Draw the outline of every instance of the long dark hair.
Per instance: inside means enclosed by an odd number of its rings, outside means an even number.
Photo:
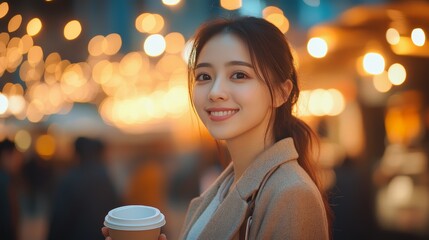
[[[299,155],[298,162],[314,182],[321,192],[328,218],[330,224],[332,216],[325,192],[322,189],[321,183],[316,172],[316,167],[311,155],[316,136],[309,126],[303,121],[299,119],[292,114],[293,107],[297,102],[300,92],[298,84],[298,80],[293,58],[289,45],[283,33],[275,26],[264,19],[252,17],[240,17],[233,19],[219,19],[211,21],[201,26],[197,31],[193,39],[193,45],[188,64],[188,75],[189,93],[192,99],[193,84],[195,80],[194,73],[195,66],[200,53],[205,44],[213,37],[221,33],[231,33],[238,37],[247,44],[253,66],[259,78],[264,80],[269,89],[273,106],[275,94],[281,94],[287,101],[280,106],[276,108],[270,119],[274,120],[272,129],[275,142],[288,137],[292,137]],[[289,95],[284,89],[283,84],[288,80],[292,81],[293,87]]]

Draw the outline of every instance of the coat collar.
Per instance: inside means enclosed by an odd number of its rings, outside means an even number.
[[[293,138],[286,138],[276,143],[268,149],[260,154],[250,166],[246,169],[241,178],[237,183],[236,188],[243,200],[246,200],[258,189],[264,178],[270,171],[276,168],[280,165],[288,161],[298,158],[298,154],[295,148]]]
[[[292,138],[286,138],[276,143],[268,149],[256,157],[255,161],[246,169],[242,176],[238,181],[236,187],[228,194],[210,220],[200,235],[200,239],[231,239],[239,230],[241,224],[244,220],[248,206],[247,199],[258,190],[266,175],[280,165],[284,163],[298,158],[298,154],[295,148],[294,143]],[[193,215],[187,230],[192,226],[205,209],[216,194],[220,185],[229,174],[233,172],[232,164],[230,164],[216,181],[212,187],[199,198],[192,203],[200,206],[195,211],[195,213],[188,213]]]

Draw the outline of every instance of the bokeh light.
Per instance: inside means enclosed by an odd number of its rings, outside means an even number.
[[[269,22],[276,26],[282,33],[286,33],[289,29],[289,21],[283,14],[277,13],[272,13],[265,17],[264,18]]]
[[[103,54],[107,46],[107,42],[104,36],[100,35],[96,35],[89,41],[88,46],[88,51],[90,55],[95,56],[99,56]]]
[[[40,19],[38,18],[33,18],[28,22],[26,30],[28,35],[33,36],[37,35],[40,31],[42,28],[42,23]]]
[[[14,141],[18,150],[22,152],[24,152],[28,150],[31,145],[32,140],[31,136],[29,132],[25,130],[20,130],[15,134]]]
[[[10,19],[10,20],[8,24],[8,31],[10,32],[14,32],[21,26],[22,20],[22,16],[19,14],[16,15]]]
[[[146,13],[142,13],[136,18],[135,25],[136,29],[140,32],[145,33],[156,33],[160,32],[163,28],[165,23],[164,19],[161,15],[157,14]]]
[[[159,34],[155,34],[148,36],[148,37],[144,42],[144,51],[145,51],[147,55],[154,57],[161,55],[165,50],[166,46],[166,44],[165,40],[163,36]]]
[[[8,99],[4,94],[0,93],[0,114],[4,114],[7,110],[8,108]]]
[[[389,28],[386,32],[386,39],[389,44],[393,45],[397,45],[400,41],[400,35],[398,31],[394,28]]]
[[[18,46],[19,49],[21,54],[25,54],[28,53],[28,52],[33,45],[34,44],[33,39],[31,36],[26,34],[20,40]]]
[[[44,115],[41,110],[43,110],[43,103],[39,100],[36,99],[36,100],[31,101],[28,105],[26,113],[27,119],[31,122],[35,123],[39,122],[43,119]]]
[[[0,5],[0,18],[3,18],[7,14],[9,10],[9,6],[7,2],[2,2]]]
[[[390,66],[388,70],[388,77],[390,81],[393,85],[400,85],[405,81],[406,77],[406,70],[404,66],[398,63],[395,63]]]
[[[136,19],[135,22],[135,26],[138,31],[143,33],[146,31],[143,28],[143,20],[147,17],[151,15],[150,13],[144,13],[140,14]],[[152,18],[153,22],[151,24],[150,28],[153,28],[155,24],[154,21],[155,21],[154,18]]]
[[[163,4],[170,6],[172,6],[176,5],[182,1],[180,0],[162,0]]]
[[[11,95],[9,98],[9,108],[8,108],[11,114],[18,115],[20,114],[25,110],[25,106],[26,102],[23,96],[21,95]]]
[[[326,41],[322,38],[314,37],[316,38],[311,38],[308,42],[307,46],[307,50],[311,56],[315,57],[316,58],[322,58],[326,56],[328,50],[328,46]]]
[[[39,136],[36,140],[35,149],[37,153],[40,156],[44,159],[49,159],[54,155],[56,148],[56,143],[54,137],[50,135],[47,134]]]
[[[425,38],[426,40],[425,33],[422,28],[416,28],[412,30],[411,37],[413,43],[417,46],[423,46],[425,43]]]
[[[120,49],[122,45],[122,40],[120,35],[116,33],[113,33],[106,36],[105,39],[107,43],[107,45],[105,49],[104,48],[104,53],[107,55],[113,55],[117,53]]]
[[[168,34],[165,36],[166,45],[166,49],[165,50],[167,53],[174,54],[180,53],[183,49],[185,45],[185,39],[183,35],[181,33],[177,32],[173,32]]]
[[[149,65],[148,60],[145,59],[145,64],[144,62],[143,55],[138,52],[130,52],[122,58],[120,62],[119,69],[122,75],[132,77],[130,76],[135,76],[143,69],[143,65]]]
[[[48,55],[45,61],[46,68],[48,71],[49,72],[55,72],[51,69],[51,65],[54,65],[60,62],[61,61],[61,57],[59,53],[57,52],[53,52]]]
[[[275,13],[283,15],[284,14],[282,10],[279,8],[275,6],[268,6],[264,8],[262,12],[263,18],[265,18],[270,15]]]
[[[27,56],[29,64],[34,67],[35,66],[41,61],[43,60],[43,51],[41,47],[39,46],[32,46],[28,52],[28,56]]]
[[[1,33],[0,34],[0,42],[4,44],[6,46],[8,44],[10,37],[8,33],[7,32],[3,32]]]
[[[381,54],[373,52],[372,52],[365,54],[365,55],[363,59],[363,67],[364,69],[367,73],[375,75],[380,74],[384,71],[385,66],[385,62],[384,58]]]
[[[344,97],[340,91],[336,89],[327,89],[328,92],[332,98],[333,99],[332,104],[331,110],[329,111],[328,115],[333,116],[340,115],[338,114],[342,113],[345,107],[345,101]]]
[[[220,3],[221,7],[227,10],[235,10],[241,8],[242,4],[242,1],[240,0],[221,0]]]
[[[79,21],[75,20],[71,20],[65,25],[64,30],[64,36],[67,40],[71,40],[75,39],[81,34],[82,28],[82,27]]]
[[[311,92],[309,99],[309,104],[308,108],[311,114],[317,116],[321,116],[329,114],[333,106],[333,99],[331,95],[326,90],[322,89],[316,89]]]
[[[392,83],[389,80],[388,75],[386,71],[384,71],[380,74],[376,75],[373,76],[373,84],[376,90],[382,93],[388,92],[392,87]]]

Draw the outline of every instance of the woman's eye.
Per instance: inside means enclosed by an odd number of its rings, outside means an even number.
[[[234,79],[244,79],[249,77],[244,73],[240,72],[239,72],[235,73],[232,75],[233,80]]]
[[[196,78],[197,81],[204,81],[209,80],[211,79],[210,75],[206,74],[202,73],[204,74],[198,74]]]

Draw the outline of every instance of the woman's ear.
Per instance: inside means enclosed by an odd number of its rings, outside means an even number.
[[[281,85],[283,90],[284,91],[278,91],[275,93],[276,97],[275,98],[274,107],[276,108],[284,104],[288,99],[293,88],[293,84],[291,80],[289,79],[288,79]]]

